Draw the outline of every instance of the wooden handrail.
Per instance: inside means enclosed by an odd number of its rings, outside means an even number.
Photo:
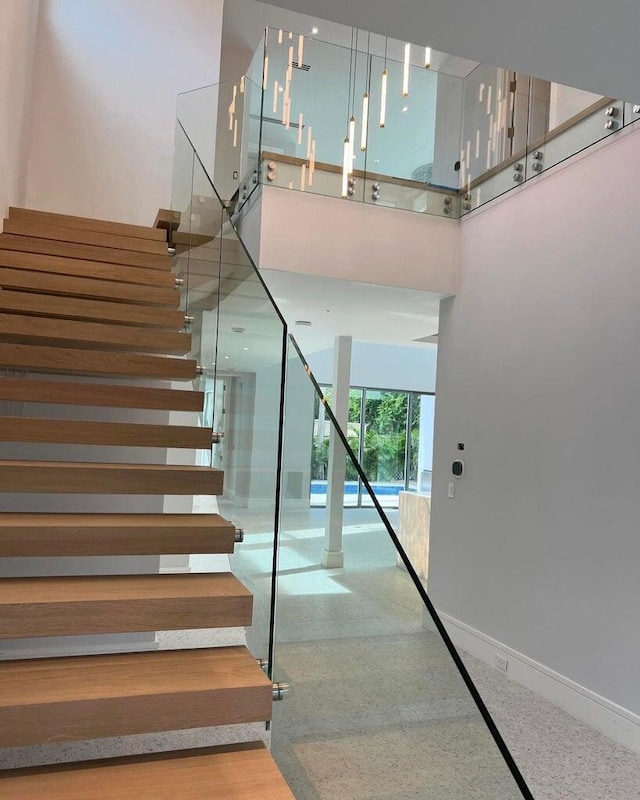
[[[546,134],[532,141],[526,149],[522,149],[505,159],[470,182],[470,184],[459,189],[446,189],[423,182],[386,175],[382,173],[365,172],[361,170],[354,170],[353,175],[357,178],[366,179],[401,186],[407,188],[439,193],[447,195],[453,195],[465,193],[468,187],[475,188],[513,164],[525,158],[528,153],[537,149],[612,103],[617,101],[613,98],[607,97],[595,102],[572,117],[568,119]],[[262,158],[294,166],[301,166],[308,161],[298,157],[266,151],[262,151]],[[337,174],[342,174],[342,167],[337,165],[324,162],[316,162],[316,170]]]

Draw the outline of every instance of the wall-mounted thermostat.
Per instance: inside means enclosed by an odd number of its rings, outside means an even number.
[[[452,474],[460,479],[464,473],[465,466],[463,461],[457,460],[452,463]]]

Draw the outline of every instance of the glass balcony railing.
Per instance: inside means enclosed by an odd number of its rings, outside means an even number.
[[[233,224],[227,203],[217,190],[182,124],[177,125],[171,221],[177,271],[184,282],[185,306],[200,367],[200,385],[207,395],[206,422],[220,434],[209,458],[225,472],[225,490],[216,509],[245,531],[245,538],[231,558],[233,571],[254,595],[254,617],[246,642],[276,684],[289,683],[292,692],[276,708],[271,730],[272,752],[298,800],[327,800],[339,797],[423,798],[533,800],[526,785],[430,601],[424,585],[402,547],[391,519],[385,514],[367,478]],[[322,403],[331,432],[330,464],[341,500],[347,461],[372,502],[356,525],[346,517],[343,523],[308,506],[315,402]],[[321,566],[323,550],[343,554],[327,568]]]
[[[531,179],[640,118],[640,106],[521,74],[433,52],[425,68],[425,49],[361,32],[353,36],[350,47],[324,42],[315,37],[269,28],[245,76],[235,82],[208,87],[179,96],[179,116],[197,149],[207,154],[203,159],[225,199],[236,198],[239,209],[259,184],[456,219]],[[212,109],[218,109],[215,124],[211,124]]]

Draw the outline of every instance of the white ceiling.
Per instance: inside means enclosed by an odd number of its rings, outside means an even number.
[[[266,0],[271,5],[278,5],[309,15],[414,42],[428,44],[437,49],[492,65],[509,67],[539,77],[631,101],[640,99],[638,80],[640,73],[640,0],[480,0],[341,0]]]
[[[347,48],[351,47],[351,27],[301,14],[256,0],[232,0],[225,4],[223,30],[223,59],[225,48],[239,48],[253,53],[259,45],[266,27],[281,28]],[[479,63],[434,50],[431,57],[432,70],[463,77],[469,74]],[[360,51],[382,56],[385,52],[385,36],[373,33],[370,39],[366,34],[367,28],[363,26],[358,35],[357,46]],[[388,58],[402,61],[404,54],[404,42],[393,40],[388,41]],[[411,62],[422,67],[422,52],[415,48]],[[318,28],[317,34],[312,33],[314,26]]]
[[[336,336],[347,335],[358,341],[405,346],[425,347],[415,339],[432,336],[437,333],[440,295],[428,292],[333,279],[274,270],[261,270],[261,274],[288,324],[290,330],[305,353],[309,353],[331,347]],[[312,322],[311,327],[295,325],[300,320]]]

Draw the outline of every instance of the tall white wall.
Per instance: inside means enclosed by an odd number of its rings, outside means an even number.
[[[0,210],[3,215],[9,205],[19,205],[24,203],[26,186],[26,165],[31,95],[39,0],[3,0],[0,9]]]
[[[170,203],[176,99],[177,93],[217,81],[219,72],[223,0],[94,0],[84,3],[73,0],[42,0],[35,70],[27,197],[30,207],[151,225],[158,209]]]
[[[631,130],[472,216],[462,224],[462,274],[457,297],[443,301],[440,327],[429,589],[438,609],[605,699],[636,713],[640,712],[640,657],[639,612],[640,429],[637,410],[640,387],[637,353],[640,336],[638,251],[640,238],[635,197],[640,159],[640,130]],[[447,487],[458,441],[465,443],[466,474],[455,486],[455,499],[447,499]]]

